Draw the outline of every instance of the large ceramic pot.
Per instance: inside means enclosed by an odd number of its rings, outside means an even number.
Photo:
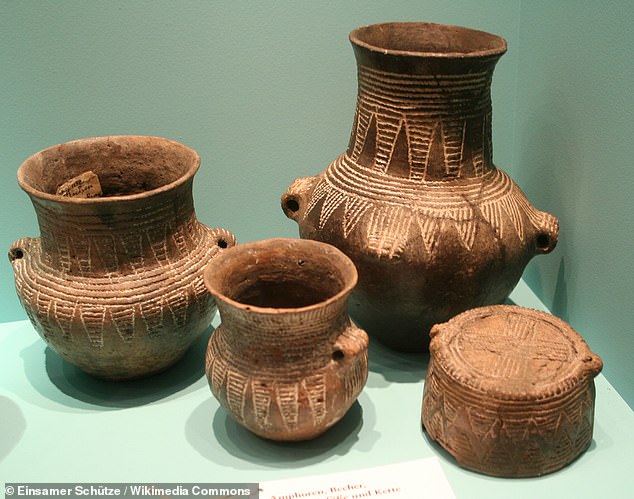
[[[95,376],[114,380],[140,377],[160,371],[177,361],[210,324],[216,308],[203,283],[202,269],[223,248],[235,245],[235,237],[225,229],[210,229],[196,220],[192,195],[192,182],[201,161],[196,152],[176,142],[156,137],[120,136],[83,139],[48,148],[28,158],[18,170],[18,182],[33,202],[42,237],[20,239],[10,247],[9,256],[13,266],[18,296],[30,320],[48,345],[70,363]],[[99,197],[71,197],[67,193],[95,192],[90,180],[82,186],[81,178],[89,171],[98,184]]]
[[[350,259],[331,245],[298,239],[271,239],[237,246],[226,251],[208,265],[204,275],[206,285],[217,302],[222,322],[210,338],[206,361],[206,371],[211,390],[220,403],[236,421],[258,435],[272,440],[305,440],[318,436],[342,418],[357,398],[366,381],[368,372],[367,334],[352,324],[347,312],[347,299],[357,280],[356,269]]]
[[[421,23],[390,23],[361,27],[350,34],[358,68],[358,98],[349,148],[316,177],[297,179],[282,198],[283,212],[298,223],[301,237],[328,242],[338,247],[356,263],[360,281],[351,298],[351,316],[370,334],[395,349],[412,351],[428,348],[430,327],[472,307],[502,302],[516,285],[528,261],[535,255],[551,252],[557,242],[558,222],[552,215],[535,209],[510,177],[492,163],[490,84],[496,62],[506,50],[506,42],[498,36],[461,27]]]

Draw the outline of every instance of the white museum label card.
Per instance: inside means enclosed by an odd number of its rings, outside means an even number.
[[[57,188],[56,194],[65,197],[73,197],[88,198],[99,197],[103,194],[99,178],[93,171],[87,171],[69,180]]]
[[[454,494],[437,458],[432,457],[401,463],[354,471],[307,477],[265,482],[260,483],[260,499],[294,499],[298,498],[319,499],[355,499],[359,498],[396,499],[456,499]]]

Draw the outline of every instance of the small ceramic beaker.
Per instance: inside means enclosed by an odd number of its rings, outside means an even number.
[[[206,357],[206,372],[212,393],[235,420],[257,435],[274,440],[306,440],[318,436],[342,418],[357,398],[367,380],[368,368],[367,350],[368,340],[366,333],[351,322],[347,312],[347,299],[357,281],[357,271],[351,260],[333,246],[315,241],[295,239],[269,239],[237,246],[222,252],[205,268],[204,281],[217,303],[222,322],[210,339]]]

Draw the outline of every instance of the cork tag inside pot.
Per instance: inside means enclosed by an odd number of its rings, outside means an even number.
[[[93,171],[87,171],[75,177],[74,177],[61,185],[57,188],[56,194],[62,196],[67,197],[88,198],[99,197],[103,194],[100,182],[98,177]]]

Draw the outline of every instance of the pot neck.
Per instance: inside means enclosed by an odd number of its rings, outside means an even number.
[[[279,309],[268,312],[254,311],[216,298],[222,322],[222,335],[227,347],[236,359],[257,359],[257,366],[266,369],[306,369],[327,363],[332,359],[335,339],[351,324],[346,308],[347,296],[331,302],[325,302],[321,305],[299,309]]]
[[[192,193],[192,180],[167,191],[131,199],[103,198],[78,202],[30,196],[35,209],[40,230],[43,259],[53,268],[68,274],[86,277],[101,276],[112,273],[121,274],[138,272],[142,268],[163,265],[192,251],[199,243],[204,234],[195,217]]]
[[[347,154],[356,162],[379,173],[419,181],[450,180],[460,177],[478,177],[493,169],[491,134],[491,83],[495,65],[501,54],[477,57],[397,55],[381,53],[353,43],[358,69],[358,94],[355,118]]]

